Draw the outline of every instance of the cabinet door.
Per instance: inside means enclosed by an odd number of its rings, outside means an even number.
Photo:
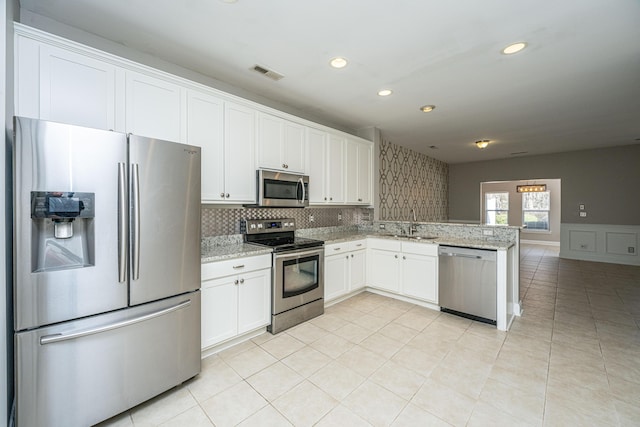
[[[402,293],[409,296],[432,302],[437,303],[437,257],[406,253],[401,257],[403,258],[402,267]]]
[[[270,324],[271,273],[271,269],[260,270],[243,274],[238,277],[240,283],[237,285],[238,295],[238,335]]]
[[[256,203],[256,174],[254,149],[255,145],[256,111],[240,105],[227,102],[225,106],[225,200],[234,202],[247,203]]]
[[[201,92],[189,91],[187,95],[187,144],[201,147],[201,200],[206,201],[220,201],[224,199],[224,104],[222,100]]]
[[[40,48],[39,114],[39,118],[49,120],[107,130],[115,130],[115,83],[116,67],[107,63],[41,43]]]
[[[366,285],[366,250],[362,249],[363,250],[353,251],[350,255],[350,290],[352,291],[364,288]]]
[[[328,203],[345,203],[345,181],[344,177],[345,173],[344,168],[344,157],[345,138],[335,135],[330,134],[328,139],[327,160],[328,164],[327,173]]]
[[[266,114],[260,113],[258,117],[258,132],[257,141],[258,163],[259,167],[284,170],[285,166],[283,158],[283,150],[284,128],[282,119]]]
[[[160,79],[127,70],[126,77],[126,110],[125,114],[126,120],[126,132],[148,137],[162,139],[169,141],[181,142],[181,90],[179,86]]]
[[[302,126],[292,122],[284,121],[284,126],[283,131],[284,135],[283,148],[283,160],[287,171],[298,173],[305,173],[305,128]]]
[[[358,185],[359,173],[358,166],[359,168],[358,153],[359,144],[357,141],[347,140],[345,149],[346,157],[346,172],[345,176],[346,186],[346,201],[350,204],[357,204],[359,196]]]
[[[369,273],[369,285],[378,288],[397,293],[399,290],[400,258],[397,252],[387,251],[376,249],[369,249],[368,258],[370,268]]]
[[[307,131],[307,172],[309,176],[309,200],[310,204],[323,204],[327,202],[326,175],[326,155],[327,133],[316,129],[308,128]]]
[[[201,344],[202,348],[206,348],[233,337],[236,336],[238,328],[238,296],[237,285],[234,284],[235,276],[216,279],[202,281],[201,333]]]
[[[349,291],[348,282],[349,253],[344,253],[325,257],[325,276],[324,280],[325,290],[325,300],[331,300],[346,294]]]
[[[364,143],[358,143],[358,151],[357,160],[358,164],[357,171],[358,193],[357,198],[357,202],[363,204],[371,204],[372,200],[371,196],[372,192],[373,176],[372,172],[373,168],[372,166],[373,158],[372,153],[373,151],[372,144]]]

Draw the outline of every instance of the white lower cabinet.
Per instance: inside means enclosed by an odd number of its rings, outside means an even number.
[[[415,298],[436,304],[438,303],[438,245],[425,243],[405,242],[383,239],[368,239],[369,286],[408,297]]]
[[[325,275],[324,279],[325,289],[325,301],[329,301],[338,298],[365,287],[366,283],[366,240],[347,242],[336,244],[325,245]]]
[[[203,349],[207,348],[250,331],[266,326],[270,323],[271,273],[271,255],[263,255],[209,263],[202,265],[202,312],[201,345]]]

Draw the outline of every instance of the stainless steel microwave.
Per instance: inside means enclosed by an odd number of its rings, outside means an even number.
[[[301,175],[261,169],[257,171],[257,205],[261,207],[307,207],[309,203],[308,193],[309,177],[305,175]]]

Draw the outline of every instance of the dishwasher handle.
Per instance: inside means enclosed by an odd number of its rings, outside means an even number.
[[[445,253],[441,253],[438,255],[443,256],[458,257],[463,258],[478,259],[482,259],[482,257],[477,255],[471,255],[456,253],[447,252]]]

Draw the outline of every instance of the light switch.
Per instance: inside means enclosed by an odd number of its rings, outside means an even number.
[[[579,210],[584,211],[585,209],[585,204],[579,204]]]

